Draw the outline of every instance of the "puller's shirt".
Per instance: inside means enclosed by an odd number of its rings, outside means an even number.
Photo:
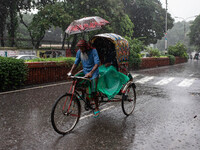
[[[77,51],[75,63],[77,66],[80,62],[81,61],[83,66],[83,71],[85,75],[91,71],[95,65],[96,64],[98,64],[99,66],[100,60],[99,62],[99,57],[96,49],[93,49],[89,50],[86,52],[88,56],[88,59],[86,60],[81,60],[81,52],[80,49]],[[99,69],[97,68],[93,74],[91,79],[90,77],[91,80],[98,77],[99,75]]]

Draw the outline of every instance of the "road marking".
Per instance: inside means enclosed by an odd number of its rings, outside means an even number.
[[[169,83],[175,79],[174,77],[169,77],[171,78],[165,78],[154,84],[157,85],[165,85]]]
[[[196,78],[191,78],[193,79],[184,79],[180,84],[179,82],[178,86],[183,87],[188,87],[192,85],[195,79]]]
[[[132,77],[134,78],[138,76],[139,76],[139,74],[135,74],[131,73]]]
[[[141,79],[136,81],[136,83],[139,83],[144,84],[144,83],[149,81],[155,78],[153,77],[155,76],[149,76],[145,77]]]
[[[195,74],[191,74],[189,75],[190,77],[194,75]]]
[[[111,106],[107,107],[99,111],[101,112],[105,111],[114,107],[115,106]],[[93,116],[93,114],[88,114],[90,115],[86,115],[80,118],[80,120]]]

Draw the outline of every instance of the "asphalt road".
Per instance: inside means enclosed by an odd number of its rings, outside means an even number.
[[[109,103],[101,106],[101,113],[99,117],[95,118],[88,112],[82,112],[82,117],[75,129],[69,134],[62,136],[56,133],[51,126],[50,117],[51,110],[55,100],[69,89],[69,83],[60,83],[52,85],[35,87],[7,93],[0,93],[0,150],[71,150],[109,149],[120,150],[134,149],[143,150],[174,150],[199,150],[200,148],[200,61],[190,60],[187,63],[171,66],[142,70],[132,72],[137,88],[137,102],[135,110],[133,114],[127,117],[122,113],[121,103]]]

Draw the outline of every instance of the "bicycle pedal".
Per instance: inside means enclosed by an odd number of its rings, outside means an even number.
[[[89,111],[89,108],[86,103],[84,107],[86,111]]]

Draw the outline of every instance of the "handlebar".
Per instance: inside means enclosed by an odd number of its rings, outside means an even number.
[[[87,78],[78,76],[69,76],[69,78],[75,79],[79,79],[86,80],[90,82],[91,82],[91,80]]]

